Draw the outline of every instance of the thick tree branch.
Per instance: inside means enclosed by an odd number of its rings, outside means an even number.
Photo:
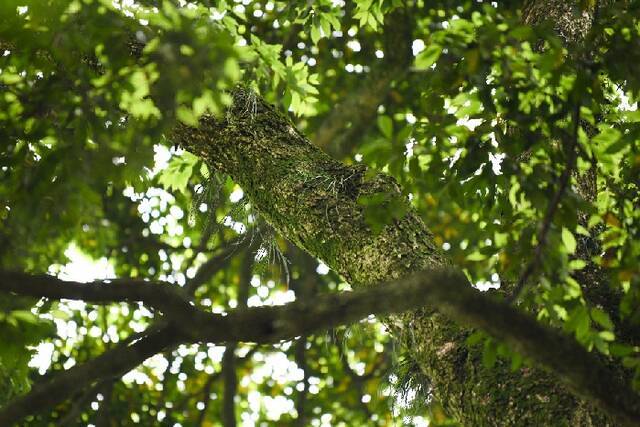
[[[390,197],[401,197],[399,188],[392,178],[382,175],[369,176],[361,167],[345,166],[333,160],[309,143],[290,122],[254,94],[238,88],[234,93],[234,104],[225,120],[203,117],[198,129],[181,126],[174,132],[173,139],[185,148],[204,159],[212,168],[229,174],[240,184],[264,217],[288,239],[322,260],[356,287],[368,287],[375,283],[386,282],[426,269],[435,270],[448,263],[433,245],[431,235],[417,215],[411,210],[401,219],[392,221],[377,235],[366,224],[363,207],[357,203],[361,196],[383,193]],[[573,423],[577,419],[603,420],[600,416],[592,413],[559,387],[557,381],[541,373],[535,382],[548,392],[560,396],[553,411],[536,410],[536,404],[511,405],[507,411],[490,405],[504,405],[500,398],[469,410],[469,393],[490,394],[496,385],[486,379],[497,374],[510,384],[509,401],[526,402],[531,399],[531,379],[520,377],[515,373],[487,371],[476,362],[480,358],[476,350],[467,348],[464,341],[470,332],[459,328],[443,316],[424,311],[418,311],[389,321],[395,334],[413,340],[407,343],[415,352],[421,367],[437,386],[447,387],[449,399],[437,396],[463,423],[490,422],[504,425],[524,422],[546,424],[563,412],[564,422]],[[450,318],[487,330],[513,343],[519,351],[546,366],[574,391],[627,424],[638,417],[633,401],[637,398],[626,385],[619,383],[618,393],[606,375],[598,375],[608,386],[591,388],[587,366],[598,362],[572,341],[537,324],[522,313],[512,312],[506,318],[494,319],[491,314],[495,303],[485,296],[473,296],[487,302],[485,313],[476,312],[470,317],[464,302],[457,299],[468,292],[431,294],[430,306],[448,314]],[[310,312],[294,313],[297,320],[295,331],[280,323],[278,330],[252,330],[256,335],[253,339],[299,335],[305,330],[305,315]],[[324,317],[337,312],[319,307],[310,308],[314,313],[314,323],[323,321],[323,328],[333,326]],[[271,317],[266,311],[254,313],[253,325],[268,325],[265,319]],[[570,347],[579,354],[582,365],[563,354]],[[285,319],[300,306],[291,305],[280,313]],[[389,307],[379,307],[374,301],[369,308],[375,313],[379,309],[389,314]],[[564,347],[553,360],[545,352]],[[249,115],[244,107],[248,101],[257,106]],[[408,297],[419,299],[429,292],[423,290]],[[394,298],[380,294],[385,306]],[[534,337],[526,331],[539,331],[542,336]],[[607,372],[599,363],[594,372]],[[521,321],[528,327],[513,329]],[[495,325],[506,326],[505,331],[496,330]],[[335,309],[346,299],[333,303]],[[545,349],[541,352],[534,351],[538,345]],[[612,400],[614,394],[621,398]]]
[[[61,280],[52,276],[7,272],[0,273],[0,291],[11,292],[20,295],[61,299],[77,299],[93,303],[102,303],[122,301],[140,301],[165,311],[173,323],[182,325],[173,327],[183,329],[180,335],[186,341],[202,341],[214,343],[239,342],[272,343],[328,329],[337,326],[357,321],[371,314],[382,315],[401,312],[430,304],[429,291],[431,287],[448,287],[451,280],[460,281],[461,277],[435,270],[423,274],[422,280],[418,282],[404,282],[390,286],[377,285],[354,292],[320,295],[311,300],[303,300],[280,306],[242,307],[222,315],[203,311],[188,303],[173,284],[115,280],[111,282],[99,281],[88,283],[81,283]]]
[[[321,295],[311,300],[298,301],[280,306],[268,306],[236,309],[224,315],[205,312],[187,303],[180,292],[174,292],[175,286],[169,284],[138,281],[124,281],[81,283],[61,280],[51,276],[30,275],[22,273],[0,273],[0,290],[12,292],[19,295],[36,296],[60,299],[80,299],[87,302],[100,303],[123,301],[140,301],[168,312],[169,317],[182,331],[180,335],[186,341],[202,341],[214,343],[237,342],[273,343],[355,322],[371,314],[382,315],[401,312],[437,302],[429,300],[430,287],[449,287],[451,281],[459,281],[463,278],[436,270],[424,273],[421,281],[408,282],[387,286],[377,285],[354,292]]]

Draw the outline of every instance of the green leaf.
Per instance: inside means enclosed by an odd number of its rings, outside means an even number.
[[[577,243],[574,236],[573,235],[568,229],[563,227],[561,235],[562,241],[564,245],[568,252],[568,253],[572,254],[574,253],[576,249]]]
[[[425,70],[432,66],[439,58],[442,52],[442,47],[437,44],[432,43],[424,50],[418,54],[415,60],[415,68]]]
[[[492,368],[495,364],[497,360],[497,347],[495,343],[491,340],[486,340],[485,343],[482,356],[482,362],[484,366],[488,368]]]
[[[321,33],[319,27],[315,25],[312,25],[311,28],[310,33],[311,39],[314,45],[318,45],[317,44],[321,37]]]
[[[393,135],[393,122],[391,118],[387,116],[378,116],[377,121],[378,128],[379,128],[381,132],[386,138],[391,139]]]
[[[574,259],[576,260],[571,260],[569,263],[569,269],[573,271],[583,269],[587,264],[584,260],[580,259]]]
[[[159,183],[169,190],[175,190],[185,192],[190,178],[193,172],[193,168],[198,161],[197,157],[185,151],[181,156],[177,156],[173,157],[166,168],[161,173],[158,179]]]
[[[607,342],[614,341],[615,339],[615,335],[610,331],[600,331],[598,334],[600,338]]]
[[[486,335],[484,332],[480,331],[474,331],[472,334],[467,337],[466,341],[467,345],[472,346],[478,344],[488,337]]]
[[[598,152],[603,152],[620,139],[621,135],[620,131],[610,126],[602,125],[601,128],[601,132],[592,138],[592,143],[599,147]]]
[[[486,259],[487,258],[486,255],[485,255],[478,251],[475,251],[468,255],[467,255],[466,259],[469,261],[482,261]]]
[[[591,316],[594,321],[604,328],[608,330],[613,330],[614,326],[608,314],[601,309],[596,307],[591,309]]]

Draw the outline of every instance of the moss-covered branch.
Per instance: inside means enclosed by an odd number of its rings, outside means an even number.
[[[175,141],[203,159],[215,169],[228,173],[241,185],[265,218],[286,237],[332,267],[356,287],[367,287],[379,282],[388,282],[425,269],[435,269],[446,266],[447,262],[433,244],[430,233],[418,216],[410,209],[402,218],[394,219],[377,234],[372,232],[365,220],[363,207],[358,202],[359,197],[382,193],[391,199],[401,199],[400,189],[392,178],[384,175],[368,174],[363,168],[346,166],[333,160],[311,144],[288,120],[250,92],[240,89],[234,93],[234,104],[225,120],[205,117],[198,129],[182,126],[172,135]],[[613,387],[593,384],[585,367],[597,362],[591,357],[576,371],[569,374],[577,353],[565,354],[561,351],[553,355],[536,352],[536,348],[559,338],[545,329],[537,329],[542,335],[531,332],[536,323],[512,310],[514,317],[494,318],[492,312],[497,306],[483,304],[468,306],[474,298],[491,301],[475,292],[441,294],[437,307],[443,313],[421,310],[391,318],[388,323],[393,332],[404,342],[424,373],[432,379],[436,396],[454,416],[466,425],[509,425],[589,422],[602,423],[607,422],[599,413],[568,392],[552,377],[544,372],[528,369],[512,372],[507,367],[487,368],[482,365],[479,351],[466,345],[465,340],[471,331],[451,322],[450,317],[487,330],[511,343],[519,351],[544,365],[579,395],[588,397],[591,402],[629,422],[637,396],[628,394],[627,386]],[[603,402],[613,393],[621,398],[626,395],[625,411],[614,410]],[[585,354],[576,343],[567,340],[573,351]],[[258,107],[250,109],[245,108],[247,102]],[[462,295],[468,295],[471,300],[464,301]],[[516,330],[506,327],[520,325]]]

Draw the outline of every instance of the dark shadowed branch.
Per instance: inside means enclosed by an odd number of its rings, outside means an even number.
[[[193,278],[187,281],[184,287],[185,292],[189,295],[193,295],[199,287],[203,285],[215,275],[219,271],[223,269],[232,256],[237,251],[241,251],[243,247],[247,246],[249,243],[247,238],[238,238],[226,243],[225,244],[223,249],[201,265]]]
[[[179,342],[200,342],[223,343],[243,342],[272,343],[318,332],[340,325],[355,322],[371,314],[383,315],[400,312],[428,305],[445,313],[460,322],[481,328],[512,346],[514,350],[535,361],[554,373],[572,390],[613,416],[623,425],[638,425],[640,421],[640,400],[627,384],[622,383],[594,354],[590,353],[573,339],[547,327],[505,303],[472,288],[464,275],[452,269],[437,269],[423,272],[393,283],[378,285],[352,292],[321,295],[309,302],[299,301],[280,306],[269,306],[233,310],[225,316],[204,312],[190,305],[189,312],[176,310],[187,323],[181,328],[172,323],[127,346],[119,346],[86,364],[75,367],[46,383],[36,387],[27,395],[13,402],[0,412],[0,426],[25,416],[35,408],[44,408],[62,401],[79,389],[78,384],[89,384],[106,376],[113,376],[133,368],[150,356]],[[82,294],[105,302],[104,289],[111,284],[99,284],[92,293]],[[34,276],[39,279],[25,283],[42,283],[46,277],[52,281],[43,290],[54,288],[63,281],[45,276]],[[8,287],[2,279],[0,289],[20,292],[20,286]],[[176,304],[183,307],[183,300],[177,296]],[[27,294],[33,296],[35,292],[32,286]],[[84,284],[73,284],[72,291]],[[57,291],[57,297],[69,297]],[[138,297],[147,295],[136,293]]]
[[[75,422],[78,416],[85,410],[87,405],[91,402],[105,385],[107,381],[97,383],[72,402],[73,404],[68,412],[55,424],[60,427],[67,426]]]
[[[195,424],[197,426],[204,426],[209,407],[211,400],[212,400],[210,396],[213,385],[220,375],[220,372],[210,375],[202,389],[202,399],[204,406],[200,412],[197,420]]]
[[[101,304],[116,302],[142,302],[171,316],[175,319],[185,320],[194,309],[182,289],[172,284],[129,279],[99,280],[87,283],[71,281],[65,281],[49,275],[34,275],[9,271],[0,271],[0,291],[38,298],[81,300],[92,303]]]
[[[176,329],[170,326],[148,331],[144,337],[132,343],[120,344],[112,349],[105,352],[101,355],[83,364],[75,366],[66,371],[55,376],[49,381],[35,385],[29,393],[12,401],[0,410],[0,425],[9,426],[29,415],[39,411],[43,411],[71,397],[79,391],[102,379],[112,377],[118,377],[137,366],[153,355],[180,342],[180,335]]]
[[[236,355],[237,343],[229,343],[225,350],[222,361],[222,374],[224,382],[223,388],[222,413],[223,425],[226,427],[235,427],[237,424],[235,408],[235,397],[238,391],[237,364],[237,359]],[[238,293],[237,298],[239,309],[246,309],[247,307],[253,262],[252,252],[247,250],[244,257],[238,287]]]
[[[236,360],[235,351],[237,347],[237,343],[229,343],[226,347],[222,360],[222,374],[224,382],[222,404],[222,419],[224,427],[234,427],[237,425],[235,411],[235,404],[234,400],[237,392],[237,387],[238,383],[236,371]]]

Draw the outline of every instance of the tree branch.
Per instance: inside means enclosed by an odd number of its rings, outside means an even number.
[[[231,343],[226,346],[222,361],[222,374],[224,381],[222,403],[222,419],[224,427],[234,427],[237,425],[235,411],[235,397],[237,390],[237,383],[236,362],[235,351],[237,347],[237,343]]]
[[[104,398],[100,405],[99,409],[96,415],[95,421],[96,427],[110,427],[111,411],[111,403],[113,396],[113,390],[115,385],[116,379],[111,379],[107,380],[102,392]]]
[[[182,289],[172,284],[129,279],[99,280],[87,283],[61,280],[53,276],[47,275],[34,275],[23,273],[0,270],[0,291],[38,298],[81,300],[92,303],[101,304],[116,302],[136,302],[140,301],[159,310],[177,320],[187,321],[194,309]]]
[[[38,384],[27,394],[12,401],[0,410],[0,425],[8,426],[33,413],[47,409],[71,397],[78,391],[104,378],[111,377],[118,377],[142,363],[149,357],[167,348],[177,344],[180,339],[179,331],[169,325],[165,327],[150,332],[143,338],[131,344],[119,345],[86,363],[75,366],[44,383]]]
[[[96,397],[100,390],[105,385],[102,381],[93,386],[88,390],[76,399],[74,401],[72,406],[68,412],[56,423],[57,426],[62,427],[67,426],[73,423],[76,419],[82,412],[92,399]]]
[[[222,412],[223,425],[226,427],[235,427],[237,424],[235,408],[235,397],[238,391],[237,364],[236,350],[237,348],[237,343],[229,343],[224,351],[222,362],[222,374],[224,381],[223,387]],[[239,309],[246,309],[249,293],[253,260],[251,251],[247,251],[243,260],[240,275],[237,298]]]
[[[306,358],[306,346],[309,341],[307,336],[302,336],[296,341],[294,349],[294,355],[295,361],[299,369],[303,370],[303,377],[300,382],[303,386],[302,390],[298,390],[295,401],[295,407],[297,415],[293,425],[299,427],[303,427],[307,425],[308,417],[306,411],[306,403],[308,394],[309,382],[309,371]]]
[[[204,312],[192,307],[188,328],[192,332],[187,336],[183,329],[167,326],[128,346],[120,346],[83,365],[76,367],[38,387],[0,412],[0,423],[12,421],[28,414],[33,407],[42,408],[53,405],[67,398],[79,388],[78,384],[88,384],[107,375],[112,376],[134,367],[150,356],[180,341],[239,342],[271,343],[309,334],[359,320],[372,313],[380,315],[397,313],[426,305],[439,309],[458,321],[481,328],[509,344],[518,352],[536,361],[554,373],[573,390],[613,416],[623,425],[637,425],[640,421],[640,401],[635,393],[623,383],[596,357],[570,338],[539,323],[529,316],[472,288],[464,274],[448,269],[426,271],[391,284],[372,286],[366,289],[346,293],[321,295],[309,302],[303,301],[280,306],[249,308],[232,311],[225,316]]]
[[[548,235],[553,219],[568,185],[577,160],[578,134],[580,123],[580,107],[578,103],[574,109],[573,120],[573,131],[572,136],[567,148],[568,158],[564,169],[559,179],[558,189],[554,194],[549,204],[541,225],[537,238],[538,242],[532,259],[525,268],[507,301],[512,302],[518,298],[526,286],[529,279],[539,266],[541,262],[544,249],[546,245]]]

